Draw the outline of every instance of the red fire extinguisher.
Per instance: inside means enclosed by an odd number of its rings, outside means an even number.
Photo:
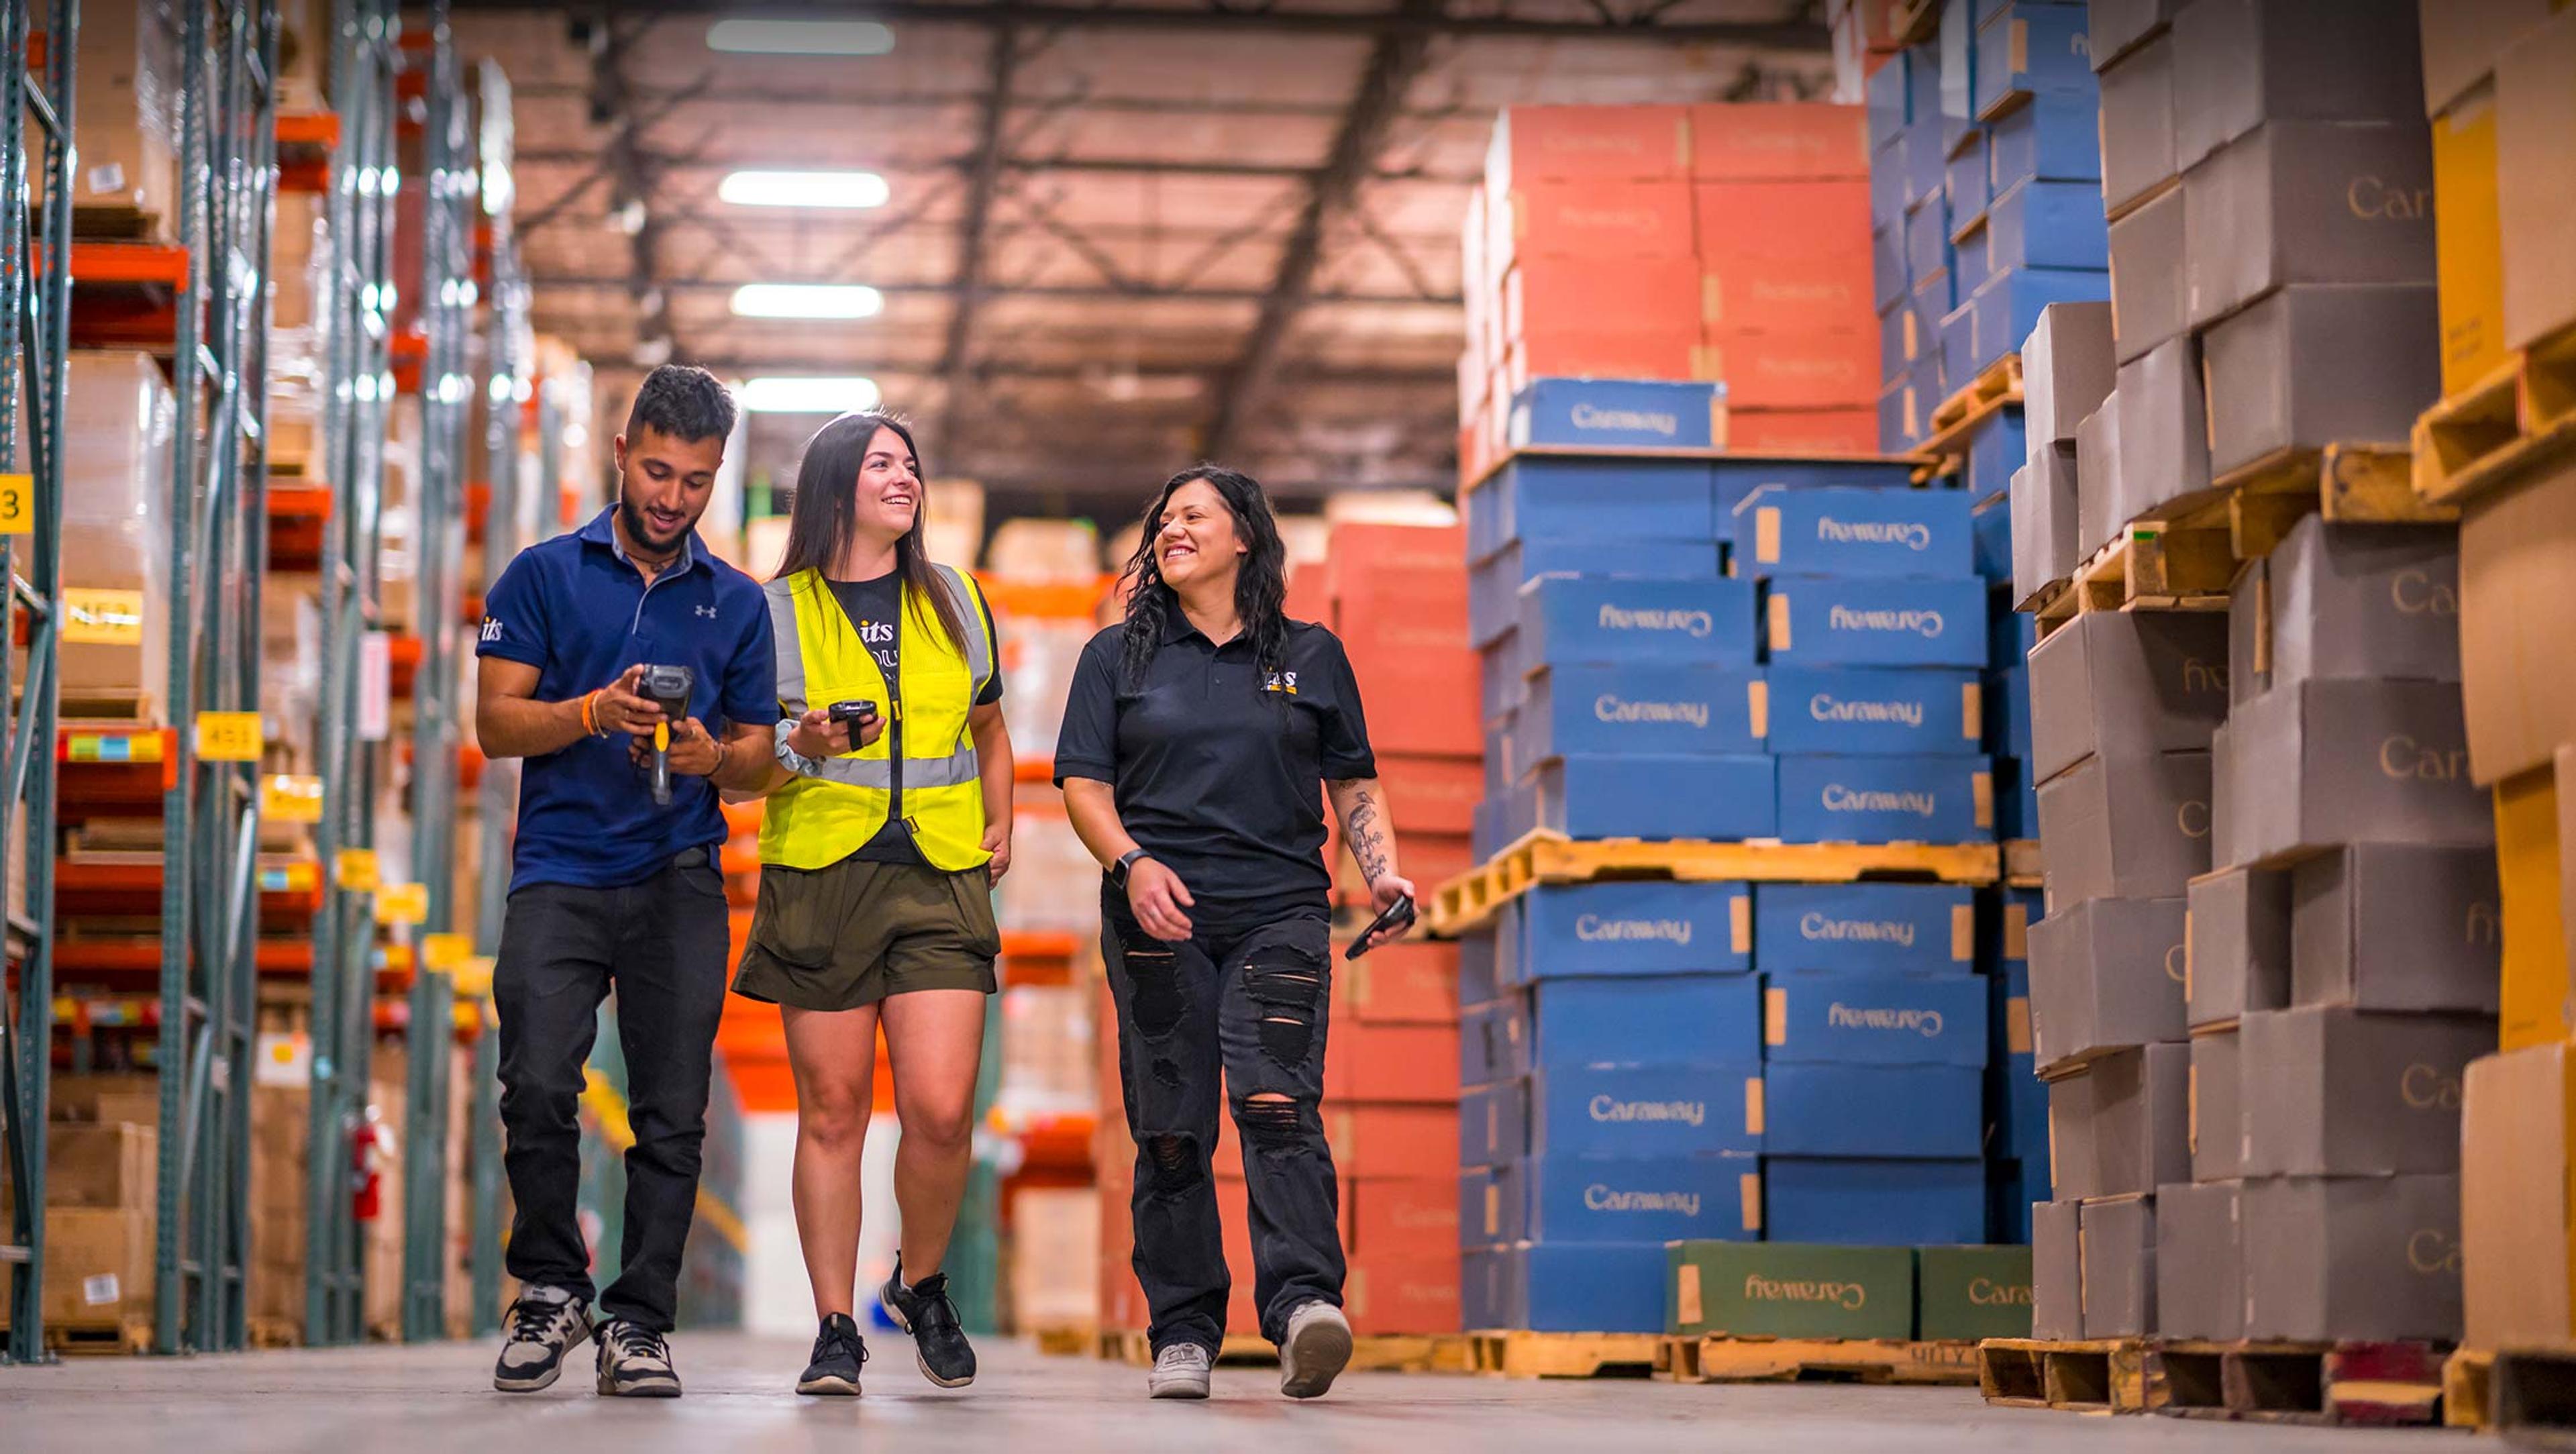
[[[351,1143],[353,1216],[356,1221],[363,1223],[375,1221],[381,1213],[383,1173],[393,1156],[395,1147],[392,1129],[384,1124],[379,1108],[369,1105],[363,1120],[353,1129]]]

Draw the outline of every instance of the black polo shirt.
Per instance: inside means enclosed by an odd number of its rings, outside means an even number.
[[[1272,679],[1257,669],[1248,636],[1215,646],[1177,610],[1137,691],[1127,690],[1121,672],[1123,625],[1101,631],[1088,643],[1075,670],[1054,760],[1056,782],[1080,777],[1112,783],[1123,827],[1152,856],[1175,872],[1197,903],[1188,912],[1200,929],[1249,927],[1304,912],[1327,913],[1330,878],[1321,852],[1327,836],[1323,782],[1376,777],[1357,685],[1340,641],[1319,624],[1288,622],[1284,668]]]

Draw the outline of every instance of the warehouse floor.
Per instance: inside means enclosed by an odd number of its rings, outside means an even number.
[[[680,1336],[674,1350],[691,1394],[675,1404],[606,1402],[572,1376],[544,1395],[503,1397],[488,1390],[489,1348],[462,1345],[256,1354],[183,1360],[86,1359],[43,1369],[0,1369],[0,1447],[91,1454],[147,1449],[219,1451],[599,1450],[742,1454],[775,1449],[849,1450],[871,1433],[923,1454],[1006,1448],[1131,1451],[1184,1445],[1196,1451],[1404,1450],[1406,1454],[1509,1450],[1879,1450],[2211,1449],[2289,1451],[2429,1447],[2436,1435],[2261,1427],[1987,1409],[1970,1389],[1919,1390],[1838,1386],[1684,1387],[1630,1381],[1538,1382],[1386,1374],[1350,1376],[1321,1404],[1292,1405],[1278,1398],[1270,1369],[1221,1367],[1215,1400],[1205,1405],[1147,1403],[1138,1370],[995,1342],[984,1348],[984,1378],[973,1390],[945,1394],[924,1383],[900,1347],[877,1342],[863,1401],[797,1399],[787,1389],[806,1352],[802,1344],[726,1335]]]

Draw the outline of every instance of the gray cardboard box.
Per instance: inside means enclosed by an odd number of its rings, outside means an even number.
[[[2156,1331],[2156,1216],[2153,1196],[2141,1195],[2081,1203],[2079,1221],[2081,1252],[2083,1323],[2087,1338],[2142,1336]]]
[[[2424,115],[2417,11],[2411,0],[2191,0],[2173,22],[2178,161],[2186,168],[2265,122],[2285,120],[2357,121],[2419,119]]]
[[[2116,396],[2120,413],[2118,431],[2120,508],[2123,518],[2133,520],[2156,507],[2211,486],[2211,475],[2204,393],[2197,338],[2185,332],[2119,368]]]
[[[2493,843],[2494,826],[2489,795],[2471,783],[2459,688],[2449,683],[2337,679],[2284,685],[2237,707],[2228,724],[2231,829],[2243,835],[2233,846],[2243,862],[2366,841],[2472,846]],[[2048,790],[2042,786],[2040,807],[2046,833]]]
[[[2243,1258],[2240,1227],[2242,1182],[2224,1180],[2202,1184],[2171,1184],[2158,1189],[2156,1201],[2158,1334],[2171,1337],[2236,1341],[2244,1336]]]
[[[2108,215],[2119,218],[2139,201],[2180,177],[2175,145],[2175,83],[2170,36],[2159,36],[2117,61],[2099,75],[2102,186]]]
[[[2058,1200],[2072,1202],[2103,1194],[2095,1090],[2088,1067],[2080,1067],[2047,1082],[2050,1192]]]
[[[2449,526],[2332,525],[2313,515],[2294,526],[2267,558],[2242,570],[2230,597],[2230,688],[2239,705],[2276,688],[2322,678],[2361,678],[2453,682],[2461,680],[2457,530]]]
[[[2189,880],[2210,869],[2211,756],[2203,751],[2088,758],[2039,786],[2037,793],[2041,835],[2047,846],[2045,864],[2046,905],[2051,916],[2091,898],[2180,899]]]
[[[2083,1337],[2082,1275],[2079,1204],[2070,1198],[2033,1203],[2031,1221],[2033,1268],[2033,1338],[2070,1339]]]
[[[2114,385],[2114,362],[2111,304],[2100,302],[2052,303],[2041,310],[2038,322],[2022,350],[2025,404],[2025,440],[2030,460],[2035,466],[2047,445],[2073,442],[2082,419],[2100,407]]]
[[[2240,1026],[2240,1088],[2245,1126],[2245,1176],[2360,1176],[2456,1171],[2459,1165],[2461,1077],[2469,1061],[2496,1048],[2496,1021],[2490,1017],[2375,1014],[2329,1007],[2248,1013]]]
[[[2244,1184],[2241,1211],[2247,1338],[2307,1340],[2456,1339],[2461,1335],[2460,1180],[2454,1173],[2387,1177],[2250,1179]]]
[[[2201,339],[2207,379],[2211,467],[2219,476],[2281,450],[2348,442],[2405,445],[2416,417],[2441,397],[2436,292],[2430,285],[2297,285],[2286,287],[2212,326]],[[2113,242],[2113,297],[2119,299],[2119,244],[2116,224]]]
[[[2185,0],[2092,0],[2088,7],[2087,27],[2093,65],[2099,73],[2140,42],[2165,31]]]
[[[2045,1073],[2110,1050],[2183,1039],[2187,1032],[2182,971],[2184,904],[2180,898],[2149,900],[2095,898],[2049,914],[2029,927],[2031,1044],[2038,1068]]]
[[[2183,333],[2188,326],[2185,272],[2185,202],[2183,189],[2171,188],[2136,207],[2109,225],[2110,290],[2115,320],[2115,343],[2117,362],[2126,366]]]
[[[2246,1012],[2287,1008],[2291,1003],[2293,968],[2292,874],[2286,870],[2227,867],[2192,880],[2187,889],[2187,1014],[2193,1028],[2236,1020]]]
[[[2011,521],[2015,600],[2026,600],[2048,583],[2069,577],[2082,560],[2078,539],[2078,494],[2074,447],[2070,442],[2037,446],[2031,462],[2013,473],[2011,487]]]
[[[2042,784],[2087,756],[2129,757],[2151,752],[2203,750],[2228,709],[2227,622],[2212,612],[2083,612],[2041,641],[2029,655],[2031,771]]]
[[[2203,327],[2278,287],[2298,283],[2421,284],[2434,278],[2429,129],[2424,122],[2270,122],[2186,170],[2186,274],[2191,324]]]
[[[2235,790],[2233,774],[2236,757],[2229,728],[2223,724],[2212,733],[2210,754],[2211,776],[2211,865],[2213,870],[2245,866],[2245,859],[2240,847],[2246,836],[2240,821],[2244,796]]]
[[[2240,1034],[2234,1030],[2195,1035],[2190,1046],[2190,1179],[2200,1182],[2228,1180],[2242,1174],[2244,1136]]]
[[[2293,870],[2293,992],[2296,1005],[2340,1005],[2375,1011],[2458,1012],[2494,1016],[2500,1009],[2500,896],[2496,856],[2488,849],[2369,843],[2305,861]]]
[[[2079,423],[2077,435],[2078,555],[2085,558],[2110,540],[2128,518],[2120,513],[2120,500],[2117,393]]]
[[[2094,1063],[2087,1072],[2093,1091],[2093,1121],[2102,1196],[2152,1193],[2162,1182],[2192,1179],[2190,1131],[2191,1046],[2168,1041],[2115,1052]]]
[[[2492,76],[2498,59],[2522,37],[2546,22],[2555,8],[2552,0],[2419,0],[2424,23],[2419,27],[2426,114],[2436,116],[2446,111],[2467,92]],[[2098,40],[2100,6],[2096,6],[2090,28]]]

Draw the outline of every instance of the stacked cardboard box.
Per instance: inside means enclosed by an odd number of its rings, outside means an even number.
[[[81,16],[76,32],[75,114],[69,120],[76,135],[79,153],[74,194],[77,228],[95,235],[179,243],[177,146],[180,120],[181,42],[179,9],[174,0],[136,0],[127,4],[99,6]]]
[[[1800,1339],[1957,1340],[2028,1336],[2032,1290],[2029,1248],[1989,1246],[1857,1246],[1699,1241],[1673,1243],[1668,1250],[1666,1333],[1682,1336],[1713,1335]]]
[[[1485,743],[1477,715],[1477,658],[1469,644],[1468,577],[1462,566],[1466,537],[1463,527],[1341,523],[1333,528],[1314,616],[1339,636],[1368,709],[1367,726],[1395,831],[1395,858],[1400,871],[1426,892],[1471,868],[1474,807],[1481,792]],[[1329,850],[1341,901],[1357,907],[1370,899],[1355,858],[1341,846],[1337,838]]]
[[[148,1077],[57,1077],[54,1110],[59,1118],[47,1128],[44,1297],[40,1316],[49,1329],[92,1332],[117,1328],[131,1336],[150,1322],[153,1304],[157,1210],[157,1093]],[[0,1187],[0,1220],[10,1216],[15,1201],[11,1188]],[[7,1325],[9,1309],[0,1305],[0,1328]]]

